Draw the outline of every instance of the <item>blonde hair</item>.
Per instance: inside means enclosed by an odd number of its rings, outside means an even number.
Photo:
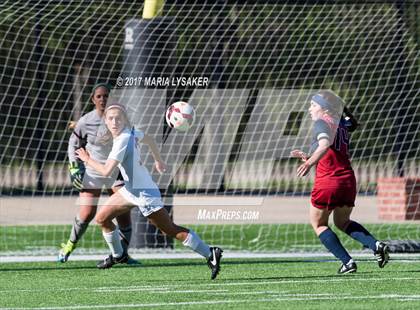
[[[75,129],[77,125],[77,121],[70,121],[68,124],[68,130],[73,130]]]

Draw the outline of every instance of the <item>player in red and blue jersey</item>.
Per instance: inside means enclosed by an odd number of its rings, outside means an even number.
[[[389,259],[388,246],[384,243],[377,240],[360,224],[349,218],[353,209],[356,195],[356,179],[351,165],[349,151],[349,132],[354,130],[357,126],[356,120],[347,109],[343,109],[344,104],[340,97],[331,91],[321,91],[312,97],[309,111],[314,122],[313,131],[313,138],[311,147],[310,156],[298,150],[292,151],[292,156],[301,158],[304,162],[297,170],[297,175],[303,177],[308,173],[312,166],[316,166],[316,175],[311,197],[310,219],[312,227],[323,245],[336,257],[342,261],[342,265],[337,272],[341,274],[355,272],[357,268],[356,264],[341,243],[337,236],[328,226],[329,217],[332,212],[335,226],[366,247],[370,248],[374,253],[380,268],[384,267]]]

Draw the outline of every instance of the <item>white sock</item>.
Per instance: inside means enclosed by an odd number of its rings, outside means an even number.
[[[206,258],[210,258],[211,252],[210,247],[200,239],[200,238],[194,231],[190,230],[188,235],[186,239],[183,241],[183,245],[189,247],[196,252]]]
[[[121,244],[120,238],[120,234],[118,228],[113,231],[108,233],[104,232],[102,233],[104,238],[108,245],[111,252],[114,257],[121,257],[123,253],[123,248]]]
[[[380,244],[380,241],[376,241],[376,251],[377,251]]]

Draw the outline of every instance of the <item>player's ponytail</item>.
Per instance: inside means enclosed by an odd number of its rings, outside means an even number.
[[[356,119],[345,105],[344,101],[337,94],[330,90],[322,90],[312,97],[312,101],[313,100],[320,104],[322,108],[326,111],[332,116],[334,117],[333,113],[335,115],[343,120],[345,125],[349,132],[353,132],[359,125]]]
[[[68,124],[67,129],[70,130],[74,130],[76,128],[77,122],[78,121],[70,121]]]
[[[352,132],[356,130],[359,125],[358,121],[356,119],[346,106],[345,105],[343,112],[343,118],[346,126],[349,132]]]

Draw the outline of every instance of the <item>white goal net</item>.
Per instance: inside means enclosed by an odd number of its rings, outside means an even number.
[[[93,85],[104,81],[114,86],[110,96],[127,106],[133,124],[154,136],[169,167],[167,175],[154,177],[162,189],[172,188],[174,195],[174,218],[177,223],[191,225],[207,240],[229,249],[249,251],[312,251],[321,249],[308,223],[309,196],[314,177],[297,178],[296,172],[299,162],[288,155],[293,148],[309,151],[311,123],[307,113],[310,96],[320,89],[331,89],[341,96],[360,123],[360,127],[352,134],[350,150],[358,184],[358,203],[354,215],[362,222],[372,224],[372,232],[383,239],[420,239],[420,230],[414,225],[381,221],[377,215],[376,185],[379,177],[420,177],[420,104],[420,10],[416,1],[338,1],[335,5],[328,1],[166,1],[158,17],[148,20],[142,19],[143,5],[141,1],[3,1],[0,5],[0,111],[0,195],[0,253],[56,252],[60,242],[68,238],[69,226],[77,211],[77,197],[71,186],[67,166],[67,147],[70,134],[68,124],[94,108],[89,99]],[[190,103],[196,110],[194,125],[187,133],[170,130],[165,123],[165,110],[168,105],[181,100]],[[96,227],[92,227],[78,246],[95,252],[106,248]]]

